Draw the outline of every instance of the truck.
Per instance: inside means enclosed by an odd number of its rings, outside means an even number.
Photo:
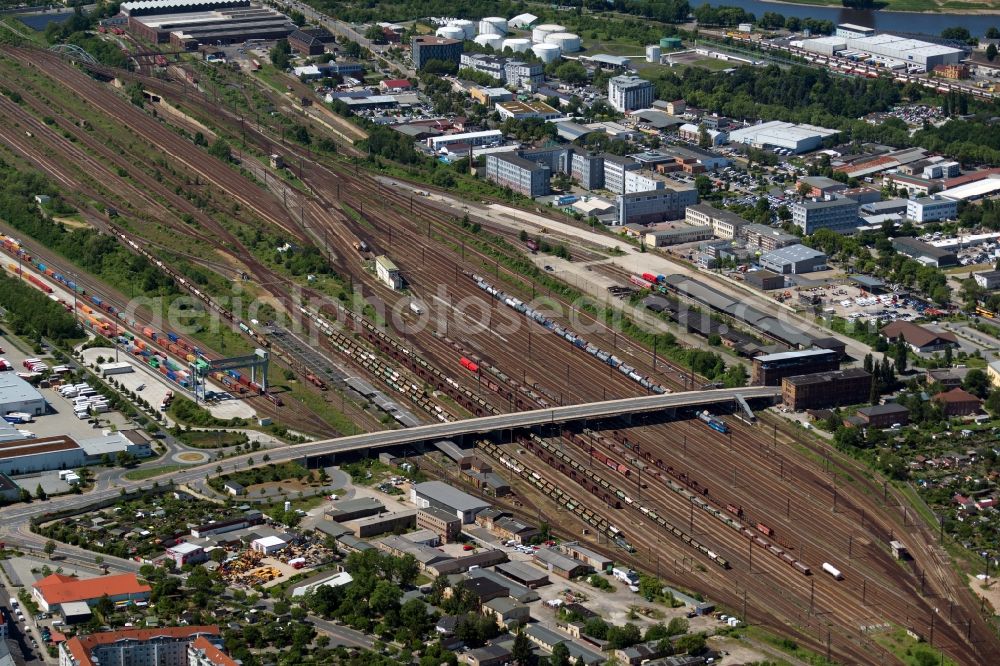
[[[421,304],[417,301],[410,301],[409,308],[414,314],[419,315],[423,314],[424,310]]]
[[[638,575],[630,569],[625,568],[615,567],[612,571],[613,576],[617,579],[630,586],[635,586],[639,581]]]
[[[836,580],[843,580],[844,576],[839,570],[830,563],[824,562],[822,565],[822,569]]]
[[[29,423],[33,420],[33,416],[31,414],[22,412],[8,412],[3,418],[9,423],[16,424]]]
[[[708,425],[712,429],[724,434],[729,432],[728,426],[720,419],[712,415],[709,411],[706,410],[699,413],[698,418]]]

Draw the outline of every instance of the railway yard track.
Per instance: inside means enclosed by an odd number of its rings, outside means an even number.
[[[0,135],[9,150],[34,165],[55,183],[96,202],[130,201],[121,221],[107,220],[102,228],[157,263],[157,245],[142,243],[145,225],[159,225],[184,237],[222,249],[226,264],[247,272],[289,323],[320,331],[316,350],[377,383],[421,420],[441,420],[686,389],[688,371],[623,336],[558,293],[551,294],[550,326],[485,289],[484,282],[516,299],[530,299],[531,281],[496,259],[516,256],[516,237],[495,229],[505,242],[486,239],[463,227],[453,213],[384,183],[341,158],[316,159],[306,148],[279,139],[271,128],[241,119],[185,83],[130,73],[150,91],[213,117],[221,128],[244,133],[247,146],[262,155],[281,149],[294,164],[306,192],[280,196],[215,160],[160,118],[129,104],[120,93],[55,56],[32,50],[4,48],[1,55],[52,79],[130,132],[114,145],[72,120],[74,109],[41,95],[32,85],[22,86],[20,105],[0,95]],[[541,430],[516,441],[482,442],[479,449],[516,477],[516,488],[550,497],[557,528],[568,534],[587,526],[609,537],[618,557],[739,610],[754,624],[765,625],[846,663],[894,663],[870,633],[894,624],[916,630],[961,663],[986,663],[1000,645],[993,630],[976,611],[971,593],[942,562],[925,527],[908,525],[886,490],[818,443],[804,442],[766,416],[753,425],[726,415],[726,434],[714,430],[690,413],[665,420],[588,422],[577,430]],[[180,193],[196,177],[205,199],[289,239],[321,248],[341,278],[352,285],[376,311],[390,311],[384,328],[307,285],[300,285],[256,257],[237,232]],[[317,372],[333,382],[344,379],[299,348],[283,353],[279,336],[243,331],[301,374]],[[388,253],[406,276],[409,295],[402,297],[375,280],[369,266],[371,255]],[[331,428],[304,409],[285,409],[256,398],[255,408],[309,432],[327,434]],[[162,152],[161,176],[133,166],[126,180],[117,173],[150,146]],[[899,564],[888,553],[889,538],[904,540],[915,559]],[[830,561],[845,574],[838,582],[821,571]],[[584,345],[571,342],[564,330],[578,331]],[[604,357],[613,356],[636,375],[620,370]],[[38,254],[57,265],[61,258],[41,249]],[[83,283],[106,294],[109,290],[86,278]],[[239,314],[230,313],[229,324],[239,331]],[[419,301],[423,315],[402,306]],[[159,262],[177,280],[184,276]]]

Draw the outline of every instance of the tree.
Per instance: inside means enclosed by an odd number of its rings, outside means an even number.
[[[652,576],[642,575],[639,581],[639,594],[647,600],[651,602],[658,598],[662,594],[663,588],[663,583],[657,578]]]
[[[676,641],[675,645],[678,652],[683,652],[694,655],[702,653],[706,648],[705,636],[699,633],[697,634],[689,634],[681,637]]]
[[[627,623],[622,626],[610,626],[607,633],[608,646],[612,649],[620,649],[632,646],[641,641],[641,633],[637,626],[631,623]]]
[[[51,559],[56,549],[56,543],[52,540],[48,540],[44,545],[43,550],[47,556]]]
[[[990,39],[1000,39],[1000,30],[996,26],[992,26],[986,30],[985,34],[985,38]]]
[[[36,486],[35,493],[35,497],[40,500],[47,500],[47,495],[40,483]]]
[[[893,360],[898,374],[902,374],[906,371],[908,354],[908,347],[904,340],[901,337],[895,344],[893,350]]]
[[[564,641],[555,645],[553,648],[549,661],[550,666],[569,666],[570,662],[570,653]]]
[[[288,68],[290,60],[291,48],[288,40],[283,38],[278,40],[273,48],[269,52],[270,59],[273,65],[279,69],[284,70]]]
[[[712,147],[712,139],[707,129],[704,125],[700,125],[699,127],[698,144],[700,148],[705,149]]]
[[[990,43],[986,50],[986,56],[989,62],[993,62],[996,57],[998,53],[997,47],[994,43]]]
[[[963,388],[967,391],[981,398],[986,397],[990,389],[990,382],[988,377],[983,370],[977,368],[969,370],[963,382]]]
[[[712,192],[712,180],[703,174],[699,174],[695,179],[695,184],[699,197],[705,197]]]
[[[519,630],[515,637],[511,652],[513,660],[519,665],[524,666],[531,663],[533,652],[531,643],[525,634]]]
[[[209,149],[209,154],[219,159],[227,162],[231,160],[231,150],[227,141],[223,138],[219,136],[212,144]]]
[[[971,35],[968,29],[963,27],[949,27],[941,31],[941,37],[945,39],[950,39],[958,41],[967,42],[971,39]]]
[[[376,23],[370,26],[366,31],[364,37],[374,43],[382,43],[384,39],[384,34],[382,28]]]

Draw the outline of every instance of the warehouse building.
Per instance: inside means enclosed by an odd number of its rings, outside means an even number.
[[[391,532],[396,532],[416,528],[417,510],[403,510],[405,511],[383,513],[356,520],[349,525],[353,530],[355,536],[359,538],[367,538]]]
[[[958,265],[958,258],[954,251],[936,247],[912,237],[901,237],[892,238],[892,245],[895,250],[927,265],[935,266],[939,268]]]
[[[419,508],[425,508],[432,506],[452,512],[462,520],[463,524],[469,524],[474,522],[476,513],[489,507],[489,503],[458,490],[451,486],[439,481],[430,481],[414,485],[411,489],[411,501]]]
[[[533,557],[535,563],[552,574],[568,579],[593,571],[592,567],[586,563],[568,556],[554,549],[543,548],[534,552]]]
[[[67,436],[56,436],[43,438],[24,439],[0,442],[0,473],[11,475],[26,474],[47,471],[79,468],[86,464],[86,453],[75,440]]]
[[[730,143],[746,144],[757,148],[766,149],[782,148],[797,153],[809,152],[820,147],[824,139],[838,135],[839,131],[811,125],[796,124],[780,121],[771,121],[735,130],[729,132]]]
[[[696,187],[670,181],[661,189],[649,191],[621,194],[616,197],[616,225],[621,226],[628,224],[644,224],[682,218],[686,207],[698,203],[698,193]]]
[[[782,275],[766,270],[757,270],[759,271],[750,272],[745,275],[745,282],[749,285],[759,290],[766,291],[785,288],[785,279]]]
[[[509,188],[515,192],[531,198],[544,196],[550,193],[550,181],[552,171],[548,165],[526,159],[519,154],[489,154],[486,158],[486,180],[500,186]]]
[[[956,218],[958,213],[958,204],[956,200],[936,195],[908,200],[906,210],[906,218],[919,223],[923,223]]]
[[[860,223],[858,202],[849,198],[822,200],[809,200],[795,203],[790,207],[792,215],[792,223],[800,228],[804,234],[810,235],[819,229],[827,229],[840,233],[850,233],[856,230]]]
[[[439,37],[430,35],[419,35],[411,38],[411,59],[415,69],[422,70],[431,59],[459,64],[463,49],[463,42],[459,40]]]
[[[1000,271],[992,270],[994,271],[984,271],[972,274],[977,285],[985,289],[992,290],[997,289],[1000,285]]]
[[[7,414],[11,412],[22,412],[37,416],[45,414],[47,410],[47,404],[44,398],[31,384],[17,376],[15,372],[0,372],[0,415]]]
[[[201,44],[227,44],[243,42],[249,39],[275,39],[286,38],[296,30],[295,24],[285,15],[270,8],[252,4],[247,0],[143,0],[138,2],[126,2],[121,4],[121,12],[128,17],[128,30],[133,34],[152,43],[170,43],[179,48],[194,50]]]
[[[367,497],[362,497],[354,499],[338,501],[333,507],[325,512],[324,518],[330,521],[343,522],[367,517],[378,514],[385,510],[384,505],[378,499]]]
[[[849,369],[789,376],[783,378],[781,382],[783,403],[796,411],[842,406],[867,402],[870,397],[872,375],[862,369]]]
[[[846,48],[889,59],[917,65],[928,72],[938,65],[956,64],[965,56],[965,52],[961,49],[888,34],[882,34],[866,37],[846,37]]]
[[[761,256],[759,262],[762,267],[781,275],[796,274],[802,274],[826,269],[826,254],[820,251],[801,244],[797,244],[774,250]]]
[[[836,351],[821,349],[809,349],[811,350],[783,352],[758,356],[753,359],[753,364],[751,384],[767,386],[779,386],[783,378],[797,375],[839,370],[839,355]]]

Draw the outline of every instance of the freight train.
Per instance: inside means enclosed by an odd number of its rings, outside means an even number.
[[[532,320],[576,347],[587,352],[599,360],[614,368],[627,377],[653,393],[662,394],[670,392],[648,377],[642,375],[633,367],[625,363],[619,358],[587,341],[573,331],[560,326],[540,312],[528,306],[520,300],[501,291],[477,274],[467,274],[473,279],[479,288],[496,299]]]

